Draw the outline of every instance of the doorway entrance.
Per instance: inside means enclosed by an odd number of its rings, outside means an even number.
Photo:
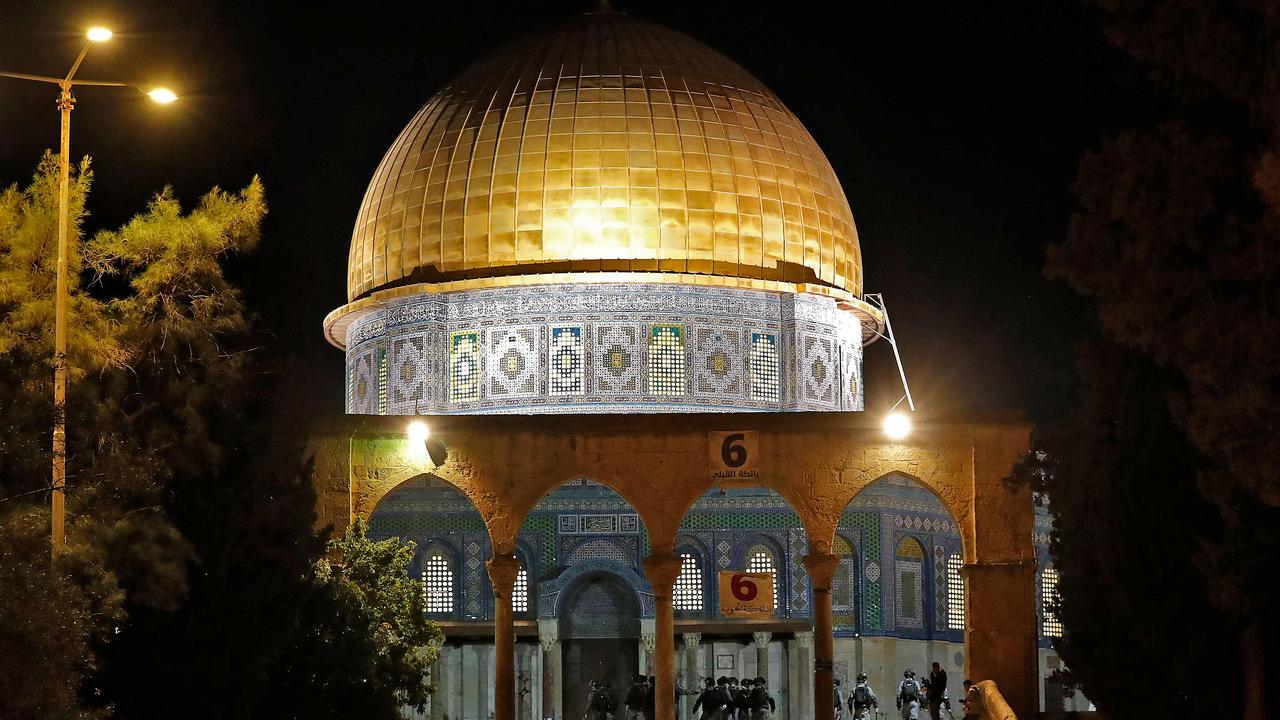
[[[587,713],[591,681],[597,680],[606,681],[619,709],[614,714],[620,717],[623,701],[634,674],[638,673],[638,640],[640,632],[639,605],[635,591],[616,575],[605,571],[584,576],[571,587],[562,606],[560,624],[563,641],[563,706],[566,718],[580,718]]]

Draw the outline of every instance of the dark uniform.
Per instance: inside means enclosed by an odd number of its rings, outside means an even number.
[[[721,711],[725,704],[725,696],[721,688],[717,687],[712,679],[706,679],[704,690],[700,693],[693,707],[695,714],[701,709],[701,719],[706,720],[717,720],[722,717]]]
[[[768,692],[764,678],[758,677],[753,684],[750,696],[750,704],[752,712],[752,720],[770,720],[776,709],[776,703]]]
[[[643,716],[644,712],[645,698],[646,693],[645,678],[643,675],[636,675],[628,691],[624,702],[626,714],[625,720],[633,720]]]

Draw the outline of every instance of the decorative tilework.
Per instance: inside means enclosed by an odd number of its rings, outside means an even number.
[[[803,400],[808,403],[833,404],[835,397],[836,378],[839,371],[834,354],[833,343],[830,338],[809,335],[802,338],[802,350],[800,376]]]
[[[582,326],[552,326],[550,333],[550,346],[548,367],[549,395],[558,397],[565,396],[580,395],[585,392],[585,346]]]
[[[694,394],[700,396],[716,395],[739,398],[743,395],[741,336],[740,330],[714,327],[701,327],[693,330],[690,335]]]
[[[373,352],[365,352],[355,360],[350,372],[351,381],[351,403],[350,412],[354,414],[376,414],[376,394],[375,371],[373,366],[375,361]]]
[[[648,330],[648,383],[649,393],[655,395],[683,395],[685,391],[685,328],[680,325],[653,325]]]
[[[385,414],[387,406],[387,354],[385,349],[379,349],[377,356],[377,406],[379,414]]]
[[[449,374],[450,401],[461,402],[479,399],[481,390],[481,355],[479,333],[474,331],[468,332],[455,332],[450,335]]]
[[[924,550],[918,541],[910,538],[901,538],[895,554],[895,612],[897,627],[919,630],[924,629],[923,594]]]
[[[465,613],[471,618],[480,618],[485,616],[484,596],[486,589],[482,581],[482,573],[486,572],[484,568],[485,553],[483,548],[479,542],[473,540],[467,543],[465,547],[466,558],[464,565],[465,582],[463,592]]]
[[[641,392],[640,380],[641,358],[640,327],[636,325],[610,325],[600,324],[595,327],[594,364],[595,391],[602,393],[622,393],[637,394]]]
[[[390,381],[388,410],[398,412],[405,414],[417,414],[419,402],[426,399],[424,380],[430,376],[424,364],[425,335],[420,334],[399,338],[392,345],[392,351],[390,355]]]
[[[948,630],[947,617],[948,605],[947,601],[946,548],[936,544],[933,548],[933,592],[934,624],[936,630]]]
[[[869,561],[866,566],[865,571],[865,575],[868,581],[874,583],[878,582],[880,578],[880,569],[879,564],[874,561]]]
[[[487,398],[509,398],[530,397],[538,395],[539,361],[539,341],[540,327],[505,327],[487,330]]]
[[[777,335],[752,331],[748,356],[749,354],[751,396],[757,400],[775,401],[779,400],[779,357],[777,345]]]
[[[584,533],[602,533],[613,534],[618,532],[617,523],[617,517],[614,515],[582,515],[580,518],[580,531]]]
[[[605,559],[614,561],[629,567],[634,566],[636,562],[634,553],[613,540],[600,538],[589,540],[575,546],[568,553],[565,559],[565,564],[572,565],[591,559]]]

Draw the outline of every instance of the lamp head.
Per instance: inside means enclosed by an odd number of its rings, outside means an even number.
[[[432,434],[424,421],[415,419],[409,423],[406,432],[410,455],[421,459],[424,455],[436,466],[443,466],[447,459],[448,451],[442,440]]]
[[[86,32],[86,36],[89,41],[99,43],[109,41],[113,36],[112,30],[99,26],[89,28]]]
[[[177,97],[175,93],[167,88],[157,87],[147,92],[148,97],[160,104],[169,104],[175,101]]]
[[[883,422],[882,427],[884,432],[890,439],[899,440],[906,438],[910,433],[912,429],[912,424],[910,418],[904,413],[896,411],[886,416]]]

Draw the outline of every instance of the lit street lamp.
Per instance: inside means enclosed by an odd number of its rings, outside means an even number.
[[[66,365],[68,284],[67,276],[68,248],[70,113],[74,106],[72,87],[76,85],[142,88],[127,83],[108,81],[74,80],[74,76],[85,58],[92,44],[109,41],[113,34],[108,28],[94,27],[86,31],[87,40],[65,77],[61,78],[20,73],[0,72],[0,76],[57,84],[60,89],[57,105],[61,115],[60,148],[59,227],[56,269],[54,364],[54,424],[52,438],[51,527],[52,549],[55,554],[65,545],[66,417],[65,413],[67,373]],[[172,103],[177,97],[171,90],[155,88],[145,93],[153,100],[162,104]]]

